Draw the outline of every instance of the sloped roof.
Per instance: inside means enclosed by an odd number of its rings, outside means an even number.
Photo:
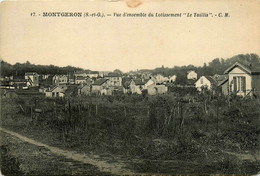
[[[99,72],[97,71],[89,71],[88,74],[99,74]]]
[[[107,73],[109,74],[104,77],[121,77],[121,75],[117,73],[109,72],[111,73]]]
[[[132,78],[123,78],[122,83],[123,87],[127,89],[128,87],[129,89],[129,86],[132,80]]]
[[[229,76],[227,75],[216,75],[218,74],[214,75],[212,78],[216,81],[219,82],[224,80]]]
[[[92,84],[95,85],[99,85],[99,86],[103,84],[107,81],[109,81],[107,80],[109,79],[101,78],[97,80]]]
[[[134,83],[137,85],[144,85],[146,83],[144,82],[140,79],[134,79]]]
[[[217,86],[220,86],[224,84],[228,81],[228,76],[227,78],[219,82],[218,82]]]
[[[53,86],[49,86],[51,87],[47,90],[45,91],[47,92],[51,92],[59,86],[57,85],[51,85]]]
[[[77,76],[76,79],[77,80],[85,80],[85,77],[81,76]]]
[[[210,76],[204,76],[205,78],[209,80],[212,84],[216,84],[218,82]]]
[[[260,65],[256,65],[250,64],[248,65],[242,64],[238,62],[235,63],[227,69],[224,73],[225,74],[227,74],[236,67],[239,67],[243,70],[250,74],[260,74]]]

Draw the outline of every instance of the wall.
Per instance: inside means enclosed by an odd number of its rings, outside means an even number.
[[[252,88],[256,89],[255,90],[254,92],[256,95],[260,95],[260,75],[252,75]]]
[[[151,95],[162,94],[167,93],[168,89],[165,85],[150,85],[148,88],[148,94]]]
[[[235,67],[231,72],[230,71],[228,75],[229,77],[229,84],[231,88],[231,90],[229,90],[229,94],[234,91],[234,84],[230,83],[233,81],[233,77],[236,76],[245,76],[246,82],[246,92],[240,91],[236,94],[239,95],[244,96],[248,94],[252,89],[252,79],[251,75],[250,75],[238,67]]]
[[[195,86],[199,92],[200,91],[202,90],[201,87],[203,86],[208,88],[208,90],[211,90],[211,82],[204,76],[202,76],[196,81]],[[201,84],[201,80],[203,80],[203,84]]]

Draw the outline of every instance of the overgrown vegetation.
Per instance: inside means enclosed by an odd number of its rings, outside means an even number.
[[[165,161],[170,160],[174,161],[178,160],[185,161],[203,162],[200,173],[203,173],[203,166],[210,167],[209,173],[229,173],[250,174],[255,173],[260,170],[260,165],[259,161],[256,157],[248,161],[240,161],[234,156],[230,156],[224,152],[234,152],[239,153],[247,150],[252,156],[257,156],[255,152],[259,151],[259,144],[260,140],[259,135],[260,100],[256,99],[236,97],[228,97],[215,96],[208,92],[204,94],[199,94],[192,92],[186,95],[172,94],[160,95],[156,96],[130,95],[104,96],[73,97],[62,99],[48,99],[44,98],[32,99],[3,99],[1,107],[2,126],[26,133],[34,132],[32,134],[38,138],[52,137],[56,143],[74,150],[85,151],[95,151],[101,153],[111,153],[117,155],[122,155],[126,158],[137,158],[143,160],[156,161],[161,160]]]

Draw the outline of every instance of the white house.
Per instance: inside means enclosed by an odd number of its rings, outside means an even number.
[[[144,83],[144,89],[148,89],[148,86],[153,85],[156,83],[151,79],[147,79],[143,81]]]
[[[176,81],[176,75],[171,76],[169,78],[169,82],[173,83],[174,82]]]
[[[168,79],[170,78],[165,77],[162,75],[161,74],[157,74],[155,77],[156,81],[156,83],[164,83],[170,80]]]
[[[91,94],[91,90],[92,86],[90,85],[84,84],[86,85],[82,84],[78,87],[78,95],[90,95]]]
[[[99,76],[99,72],[97,71],[89,71],[91,72],[87,73],[87,76],[90,78],[97,78]]]
[[[122,76],[120,74],[116,73],[109,73],[109,74],[104,77],[104,78],[109,79],[111,87],[112,86],[122,86]]]
[[[30,81],[31,82],[31,86],[34,87],[40,86],[39,85],[39,74],[35,72],[28,72],[26,73],[25,74],[25,79]]]
[[[58,85],[56,85],[49,88],[49,89],[45,91],[46,98],[47,97],[63,97],[65,94],[65,89],[64,89]]]
[[[54,75],[52,79],[53,79],[53,84],[67,84],[68,82],[68,76],[66,75]]]
[[[254,65],[245,65],[237,62],[234,64],[225,71],[224,73],[228,75],[228,81],[229,91],[229,95],[233,93],[237,95],[243,96],[250,95],[260,95],[260,67],[258,67]]]
[[[135,84],[132,78],[126,78],[126,77],[122,79],[123,93],[131,93],[131,86],[132,88]]]
[[[75,84],[85,84],[86,82],[86,78],[82,76],[77,76],[75,79]]]
[[[189,71],[187,75],[187,79],[195,79],[196,81],[197,77],[197,73],[195,71],[191,70],[192,71]]]
[[[154,95],[167,93],[168,89],[169,88],[164,85],[158,85],[152,84],[154,85],[149,85],[147,91],[148,89],[148,94],[150,95]]]
[[[99,95],[103,95],[100,93],[104,93],[105,92],[101,90],[106,89],[110,87],[110,81],[109,79],[101,78],[97,80],[92,84],[92,93]]]
[[[195,87],[196,87],[198,91],[202,91],[203,89],[204,88],[208,90],[213,90],[211,89],[215,86],[213,85],[216,85],[216,81],[211,77],[209,76],[201,76],[195,83]]]

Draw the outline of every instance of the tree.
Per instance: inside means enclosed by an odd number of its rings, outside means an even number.
[[[123,74],[123,72],[121,70],[117,69],[116,69],[113,71],[114,73]]]

